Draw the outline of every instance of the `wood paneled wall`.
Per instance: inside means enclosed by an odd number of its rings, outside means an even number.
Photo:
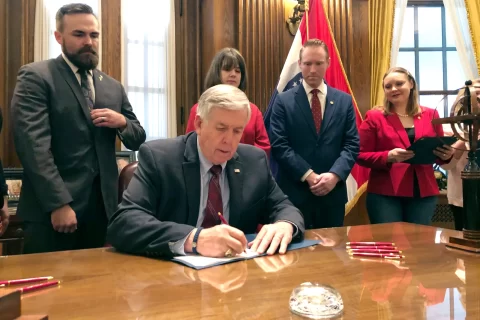
[[[294,37],[290,35],[286,26],[286,17],[292,13],[286,11],[289,0],[176,0],[176,30],[177,74],[178,134],[183,134],[190,109],[197,101],[203,89],[203,81],[215,53],[222,48],[230,46],[237,47],[246,60],[248,75],[248,84],[246,92],[250,100],[264,112],[267,108],[271,95],[276,85]],[[360,110],[363,114],[369,109],[370,91],[370,69],[368,35],[368,0],[323,0],[342,61]]]
[[[10,125],[10,112],[9,108],[16,81],[16,77],[18,70],[22,65],[33,61],[34,52],[33,47],[34,43],[33,39],[34,31],[35,0],[6,0],[1,2],[0,17],[1,24],[0,29],[0,34],[4,34],[4,38],[0,38],[1,43],[0,48],[3,48],[4,56],[2,66],[4,72],[0,74],[3,84],[0,96],[0,105],[4,118],[2,133],[1,135],[3,144],[0,150],[0,155],[5,167],[19,167],[20,165],[14,149],[13,140]]]
[[[121,36],[122,38],[121,21],[121,0],[109,0],[107,1],[101,1],[101,46],[102,54],[101,67],[102,71],[117,80],[122,81],[121,77],[122,75],[122,64],[121,66],[122,57]]]
[[[239,0],[239,23],[238,46],[239,50],[245,58],[248,72],[248,81],[247,94],[250,100],[258,106],[260,110],[265,111],[276,86],[291,45],[294,37],[290,35],[286,26],[285,11],[285,0],[266,0],[262,1],[250,0]]]
[[[4,119],[3,127],[7,124],[5,122],[6,104],[6,90],[7,74],[6,70],[7,66],[7,48],[5,39],[7,38],[7,19],[6,21],[7,13],[7,1],[0,1],[0,110]],[[7,143],[6,138],[8,130],[2,129],[2,131],[0,134],[0,159],[5,159],[5,151],[7,147]]]

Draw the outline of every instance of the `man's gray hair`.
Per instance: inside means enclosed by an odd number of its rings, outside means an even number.
[[[197,115],[203,120],[207,120],[212,108],[216,107],[231,110],[247,110],[247,124],[250,119],[251,113],[250,103],[245,93],[240,89],[230,85],[223,84],[219,84],[208,89],[202,94],[198,102]]]

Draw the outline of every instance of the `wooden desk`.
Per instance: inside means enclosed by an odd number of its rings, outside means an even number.
[[[291,252],[284,256],[264,257],[203,270],[198,272],[174,263],[116,253],[112,248],[5,257],[0,259],[0,278],[8,279],[51,275],[62,281],[62,286],[24,295],[22,299],[22,312],[30,314],[48,314],[51,319],[195,319],[199,318],[220,319],[300,319],[289,312],[288,302],[291,292],[298,284],[309,281],[328,284],[338,289],[344,299],[345,309],[343,319],[466,319],[480,319],[480,258],[447,250],[440,240],[457,232],[403,223],[331,229],[314,230],[307,233],[308,238],[322,237],[324,245]],[[370,261],[349,258],[345,251],[345,241],[373,240],[380,241],[394,241],[407,256],[402,265],[390,262]]]

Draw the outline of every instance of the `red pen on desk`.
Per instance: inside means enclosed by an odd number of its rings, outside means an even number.
[[[346,246],[347,251],[348,250],[355,249],[376,250],[374,249],[379,250],[383,249],[388,250],[393,250],[398,249],[394,246]]]
[[[223,224],[228,225],[228,223],[220,212],[218,212],[219,217],[222,223]]]
[[[358,257],[374,257],[378,258],[395,259],[401,259],[405,257],[406,256],[395,254],[391,254],[373,253],[350,253],[351,256]]]
[[[346,245],[349,246],[347,245],[354,246],[352,245],[361,246],[395,246],[395,243],[391,242],[347,242]]]
[[[60,281],[56,280],[54,281],[52,281],[34,285],[29,286],[18,289],[22,294],[37,290],[53,286],[60,284]]]
[[[358,248],[356,249],[349,249],[347,250],[351,253],[381,253],[385,254],[389,253],[400,254],[403,252],[395,249],[366,249]]]
[[[20,284],[33,283],[48,280],[50,280],[54,278],[51,276],[48,276],[44,277],[29,278],[10,280],[0,281],[0,286],[18,285]]]

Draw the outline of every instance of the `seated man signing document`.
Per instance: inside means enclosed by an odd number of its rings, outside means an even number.
[[[272,177],[265,152],[255,147],[239,143],[251,113],[248,98],[241,90],[233,86],[221,84],[210,88],[200,96],[195,123],[195,132],[175,138],[152,141],[143,144],[139,151],[139,165],[125,193],[117,211],[109,222],[107,239],[118,250],[136,254],[167,257],[192,253],[210,257],[229,257],[243,252],[248,246],[244,233],[254,233],[259,223],[265,224],[251,245],[251,250],[261,253],[273,254],[278,250],[281,254],[286,252],[287,246],[293,239],[302,239],[304,231],[304,221],[302,215],[285,196]]]

